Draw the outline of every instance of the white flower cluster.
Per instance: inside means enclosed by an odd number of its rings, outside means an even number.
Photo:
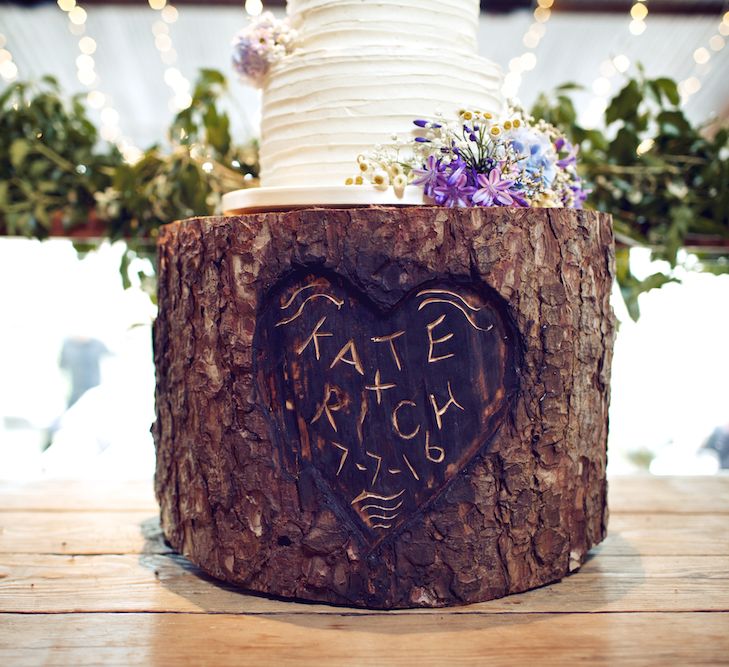
[[[293,51],[297,35],[296,31],[291,28],[287,19],[279,20],[270,12],[264,12],[237,35],[233,43],[233,66],[253,87],[261,87],[271,66]]]

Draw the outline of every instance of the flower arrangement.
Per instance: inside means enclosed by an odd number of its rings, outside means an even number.
[[[543,121],[536,121],[514,108],[507,120],[498,124],[490,113],[463,109],[457,122],[417,119],[413,121],[416,135],[412,141],[404,142],[393,136],[393,143],[377,147],[369,153],[358,157],[359,175],[346,180],[347,184],[371,184],[381,189],[392,186],[399,195],[408,184],[422,187],[425,195],[436,204],[451,207],[486,206],[551,207],[581,207],[588,194],[576,170],[577,149],[553,126]]]
[[[252,20],[248,26],[238,33],[233,42],[233,65],[237,72],[251,85],[260,88],[271,66],[293,50],[297,32],[290,27],[288,20],[279,20],[270,12],[265,12]]]

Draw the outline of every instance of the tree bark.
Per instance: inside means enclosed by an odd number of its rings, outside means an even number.
[[[164,532],[172,546],[213,576],[254,591],[286,597],[373,608],[434,607],[488,600],[553,582],[576,569],[606,533],[606,443],[614,319],[609,301],[614,274],[613,236],[609,215],[562,209],[466,209],[373,207],[357,209],[318,209],[187,220],[164,227],[159,239],[159,310],[154,336],[157,375],[156,486]]]

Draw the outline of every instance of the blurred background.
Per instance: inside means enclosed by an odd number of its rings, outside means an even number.
[[[52,76],[59,82],[53,94],[68,98],[77,93],[95,133],[89,151],[110,145],[114,165],[139,179],[134,169],[153,169],[145,182],[155,182],[159,205],[140,202],[110,233],[81,233],[75,240],[60,237],[54,216],[44,221],[44,208],[18,215],[6,204],[4,234],[0,235],[0,479],[26,479],[36,477],[148,478],[153,473],[154,453],[149,429],[154,416],[151,327],[155,312],[153,246],[158,223],[188,214],[213,211],[218,191],[227,187],[224,173],[213,186],[204,178],[219,175],[218,164],[234,167],[242,183],[256,180],[253,152],[260,122],[260,97],[257,91],[238,82],[230,67],[232,37],[253,17],[265,10],[283,13],[283,2],[165,2],[166,0],[4,3],[0,5],[0,96],[18,83]],[[609,210],[613,196],[620,239],[619,261],[626,272],[620,286],[615,285],[614,307],[621,323],[615,349],[608,468],[611,473],[708,474],[729,466],[729,211],[716,207],[698,240],[688,233],[696,206],[674,202],[689,199],[681,188],[705,187],[709,195],[729,189],[726,170],[684,183],[680,165],[667,170],[671,179],[651,186],[683,226],[655,227],[640,207],[642,182],[626,181],[671,131],[692,137],[689,158],[708,160],[696,137],[712,142],[717,155],[709,161],[729,160],[721,129],[729,122],[729,6],[720,0],[482,2],[479,51],[505,68],[504,93],[528,108],[540,103],[540,96],[569,83],[569,106],[563,100],[549,107],[582,137],[594,128],[608,138],[600,158],[617,168],[595,179],[595,206]],[[681,111],[677,130],[666,129],[659,115],[635,132],[637,144],[626,167],[616,156],[614,120],[608,109],[633,76],[642,81],[672,80],[662,103]],[[176,209],[165,209],[166,199],[175,199],[174,173],[191,159],[202,188]],[[207,87],[198,87],[200,68],[218,70],[230,79],[214,113],[195,122],[192,112],[211,108],[211,88],[220,80],[208,75]],[[0,154],[10,181],[26,157],[6,124]],[[103,185],[83,211],[111,219],[116,180]],[[238,149],[210,138],[223,115],[231,121],[225,129]],[[64,199],[60,236],[70,229],[73,205]],[[206,129],[194,142],[185,142],[194,122]],[[656,175],[663,157],[654,151],[647,173]],[[88,160],[72,159],[73,172],[86,175]],[[9,118],[19,103],[6,100],[0,112]],[[150,223],[145,209],[154,210],[155,219]],[[679,240],[663,238],[682,230]]]

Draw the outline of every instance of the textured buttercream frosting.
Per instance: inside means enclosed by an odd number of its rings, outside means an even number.
[[[260,154],[262,187],[340,185],[357,171],[356,156],[391,140],[394,134],[404,141],[412,137],[413,119],[436,116],[455,117],[459,108],[468,107],[500,115],[504,103],[500,94],[501,74],[498,66],[476,55],[479,0],[288,0],[288,14],[299,36],[296,50],[272,67],[264,87]]]

